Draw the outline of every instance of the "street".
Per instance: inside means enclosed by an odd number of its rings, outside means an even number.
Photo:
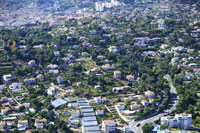
[[[173,84],[172,81],[171,77],[168,74],[164,76],[165,80],[166,78],[169,84],[171,96],[172,96],[171,99],[172,106],[168,109],[161,113],[158,113],[157,111],[149,116],[147,119],[143,119],[136,121],[134,121],[134,120],[129,123],[130,130],[136,133],[142,133],[142,128],[145,124],[149,123],[153,123],[153,122],[166,114],[170,113],[176,109],[176,106],[178,103],[179,98],[177,94],[176,89]]]

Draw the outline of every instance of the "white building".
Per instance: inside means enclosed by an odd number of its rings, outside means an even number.
[[[145,96],[147,96],[149,98],[154,98],[155,97],[155,93],[151,91],[147,91],[145,92]]]
[[[49,66],[48,64],[48,68],[54,69],[59,67],[57,66],[59,65],[54,64],[50,64]]]
[[[50,87],[49,89],[48,87],[47,94],[50,95],[55,95],[56,93],[56,89],[54,87]]]
[[[103,101],[101,97],[94,97],[95,102],[98,103],[103,103]]]
[[[6,89],[5,85],[0,85],[0,91],[4,91],[2,90]]]
[[[28,65],[31,67],[35,66],[36,64],[35,60],[32,60],[28,62]]]
[[[95,2],[95,10],[98,11],[104,11],[104,7],[102,3],[100,2]]]
[[[104,110],[96,110],[95,112],[97,116],[104,115]]]
[[[10,74],[6,75],[3,75],[3,80],[7,82],[13,79],[13,76]]]
[[[190,129],[192,124],[192,115],[190,114],[176,114],[174,118],[172,119],[171,119],[168,117],[162,117],[161,120],[161,124],[166,125],[167,125],[172,128],[188,129]]]
[[[18,91],[22,90],[22,86],[21,83],[12,83],[9,87],[11,91]]]
[[[28,122],[27,120],[18,120],[18,126],[17,124],[18,130],[18,131],[22,131],[27,129],[29,127]]]
[[[107,132],[105,133],[115,132],[116,130],[116,124],[114,120],[103,120],[102,123],[102,131]]]
[[[109,52],[117,52],[118,50],[116,46],[110,46],[108,49]]]

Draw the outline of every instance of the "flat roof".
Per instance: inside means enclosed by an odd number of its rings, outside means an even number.
[[[82,120],[85,121],[96,121],[96,116],[91,116],[87,117],[83,117]]]
[[[83,127],[83,130],[86,131],[100,131],[99,126],[93,126],[89,127]]]
[[[85,113],[94,112],[94,109],[92,108],[84,108],[80,110],[82,111],[80,112]]]
[[[85,122],[83,121],[82,125],[85,127],[98,126],[98,125],[97,121],[89,121]]]
[[[91,113],[83,113],[83,116],[95,116],[94,112],[89,112]]]
[[[51,102],[51,103],[54,108],[58,107],[59,106],[67,103],[68,102],[62,99],[57,99]]]

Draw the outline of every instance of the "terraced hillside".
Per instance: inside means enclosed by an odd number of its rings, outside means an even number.
[[[1,77],[5,74],[9,74],[13,72],[11,71],[14,71],[13,65],[9,62],[0,62],[0,77]],[[2,83],[2,79],[1,78],[0,83]]]

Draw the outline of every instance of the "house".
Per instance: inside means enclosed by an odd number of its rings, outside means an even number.
[[[169,47],[169,45],[165,44],[163,44],[159,47],[162,49],[168,49]]]
[[[102,123],[102,131],[106,132],[107,133],[116,132],[116,124],[114,120],[103,120]]]
[[[181,60],[177,57],[174,58],[173,57],[171,61],[173,65],[174,64],[178,63],[179,60]]]
[[[5,85],[0,85],[0,91],[2,91],[6,89]]]
[[[37,75],[36,79],[40,81],[44,80],[44,75],[42,74],[38,74],[40,75]]]
[[[58,65],[54,64],[50,64],[49,66],[48,64],[48,68],[54,69],[58,68]]]
[[[35,122],[35,127],[38,129],[43,129],[45,127],[43,126],[47,124],[47,120],[45,119],[36,119]]]
[[[94,97],[94,101],[97,103],[103,103],[103,101],[101,97]]]
[[[21,91],[22,90],[22,86],[21,83],[15,83],[17,82],[13,83],[10,85],[9,86],[10,90],[13,91]]]
[[[100,55],[98,56],[97,57],[98,60],[102,60],[106,57]]]
[[[125,89],[130,88],[129,86],[122,86],[120,87],[113,87],[113,91],[116,91],[117,93],[121,92]]]
[[[194,67],[198,67],[199,66],[195,63],[192,63],[188,64],[188,66],[194,68]]]
[[[56,78],[58,79],[57,80],[58,84],[60,84],[64,82],[64,78],[60,76]]]
[[[108,49],[109,52],[117,52],[118,50],[116,46],[110,46]]]
[[[87,57],[90,55],[86,52],[82,52],[82,56]]]
[[[95,113],[98,117],[99,116],[104,115],[104,110],[96,110]]]
[[[0,129],[3,129],[6,125],[6,121],[0,121]]]
[[[131,105],[130,106],[131,110],[136,110],[140,109],[141,105],[139,104],[133,104]]]
[[[6,107],[5,108],[1,108],[1,115],[5,115],[10,109],[11,108]]]
[[[3,75],[3,79],[6,83],[7,82],[13,79],[13,76],[10,74],[6,74],[8,75]]]
[[[145,96],[147,96],[149,98],[154,98],[155,97],[155,93],[151,91],[147,90],[149,91],[145,91]]]
[[[28,78],[30,79],[25,79],[24,82],[25,84],[30,85],[34,85],[35,83],[35,78]]]
[[[150,98],[148,99],[149,103],[152,103],[150,104],[154,103],[154,99]]]
[[[30,108],[31,104],[29,103],[23,103],[24,106],[28,108]]]
[[[44,49],[45,48],[44,45],[40,44],[42,45],[37,45],[33,46],[33,48],[38,49]]]
[[[142,100],[143,107],[144,106],[148,106],[149,104],[150,103],[146,100]]]
[[[112,70],[113,68],[114,67],[109,64],[106,64],[102,66],[102,68],[108,70]]]
[[[18,126],[17,124],[18,130],[19,131],[23,131],[27,129],[28,127],[29,129],[28,121],[26,120],[18,120]]]
[[[8,97],[4,96],[5,97],[1,97],[1,102],[6,103],[4,102],[8,102]]]
[[[128,81],[134,81],[135,80],[133,75],[127,75],[126,78]]]
[[[95,85],[94,88],[98,90],[102,87],[99,85]]]
[[[194,77],[195,76],[191,73],[186,73],[185,76],[185,78],[190,79]]]
[[[114,78],[119,79],[121,78],[121,71],[114,71]]]
[[[58,57],[61,56],[60,52],[58,51],[54,51],[54,56]]]
[[[56,75],[59,74],[59,70],[49,70],[49,73],[52,74]]]
[[[47,94],[53,96],[56,94],[56,89],[54,87],[50,87],[49,89],[48,87]]]
[[[117,103],[117,108],[120,110],[125,110],[125,106],[126,106],[124,102],[121,102]]]
[[[36,66],[36,64],[35,60],[32,60],[28,62],[28,64],[31,68],[32,67]]]

